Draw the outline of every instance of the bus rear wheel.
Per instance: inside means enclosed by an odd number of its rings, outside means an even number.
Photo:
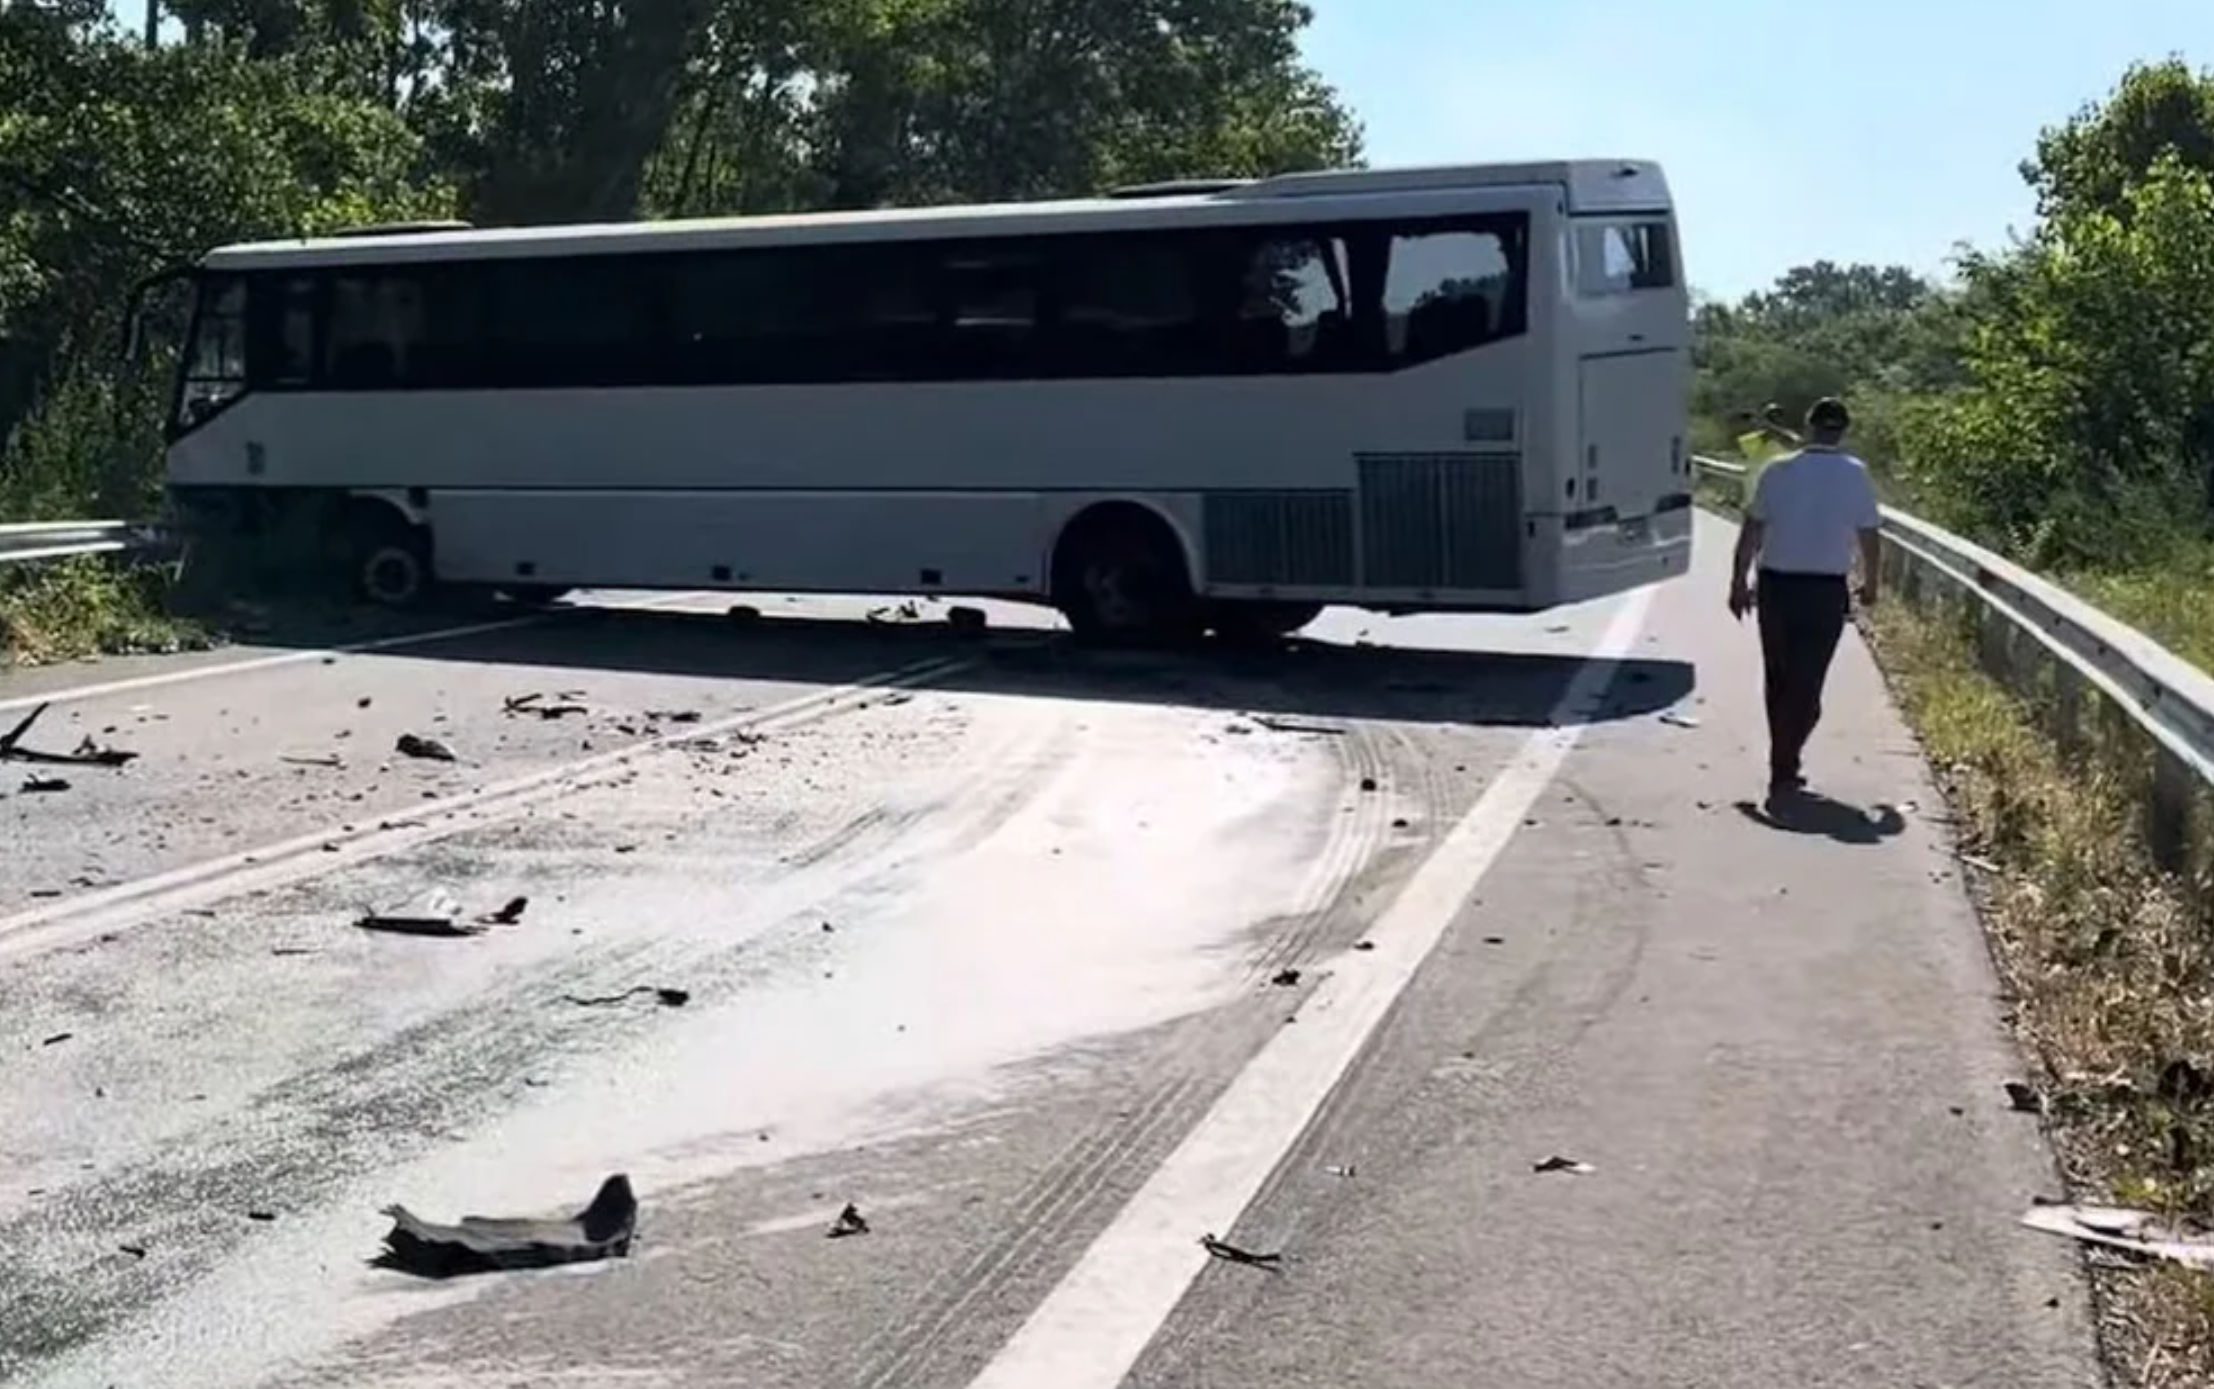
[[[1220,639],[1234,643],[1266,642],[1287,637],[1305,627],[1320,615],[1323,605],[1319,603],[1273,600],[1219,600],[1210,605],[1209,625]]]
[[[1054,599],[1079,639],[1105,644],[1167,644],[1192,638],[1200,627],[1198,607],[1180,549],[1164,524],[1150,514],[1135,510],[1109,512],[1079,523],[1062,542],[1055,566]]]
[[[361,597],[379,606],[398,609],[421,607],[429,601],[435,589],[429,535],[422,527],[409,524],[396,515],[371,513],[357,520],[354,531],[354,586]]]

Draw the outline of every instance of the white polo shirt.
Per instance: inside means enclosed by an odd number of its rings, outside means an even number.
[[[1852,570],[1859,532],[1880,527],[1879,502],[1863,461],[1836,448],[1809,447],[1769,465],[1761,472],[1747,514],[1764,525],[1759,567],[1783,573],[1844,576]]]

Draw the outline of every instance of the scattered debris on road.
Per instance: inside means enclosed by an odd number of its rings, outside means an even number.
[[[385,1250],[373,1261],[379,1266],[430,1278],[542,1267],[628,1256],[635,1231],[638,1205],[626,1174],[608,1177],[588,1206],[574,1217],[563,1219],[492,1218],[465,1216],[455,1225],[427,1222],[398,1204],[384,1209],[395,1225],[384,1237]]]
[[[1569,1157],[1553,1155],[1532,1164],[1533,1172],[1539,1174],[1562,1173],[1573,1175],[1592,1175],[1596,1170],[1592,1165]]]
[[[23,794],[49,794],[65,792],[71,789],[71,783],[64,779],[55,777],[42,777],[34,775],[26,779],[20,788]]]
[[[2008,1081],[2004,1086],[2011,1108],[2017,1112],[2043,1114],[2045,1107],[2044,1098],[2037,1089],[2027,1083],[2019,1081]]]
[[[1202,1236],[1200,1243],[1209,1255],[1218,1260],[1242,1265],[1262,1268],[1274,1272],[1280,1271],[1282,1253],[1257,1253],[1243,1249],[1218,1238],[1212,1232]]]
[[[117,1246],[119,1252],[123,1253],[142,1260],[149,1255],[146,1246],[134,1244],[122,1244]]]
[[[50,1047],[72,1039],[74,1032],[64,1031],[44,1038],[41,1043],[41,1047]]]
[[[246,1217],[252,1221],[264,1223],[274,1222],[277,1218],[276,1214],[270,1211],[255,1209],[246,1212]]]
[[[511,717],[534,715],[546,721],[557,721],[566,717],[589,714],[589,707],[584,703],[582,691],[561,691],[551,697],[553,702],[546,702],[548,698],[543,692],[532,692],[503,699],[503,713]]]
[[[1659,715],[1659,722],[1674,727],[1694,730],[1701,727],[1701,722],[1696,717],[1673,710],[1668,710]]]
[[[1368,952],[1372,951],[1376,948],[1374,941],[1363,940],[1355,943],[1352,948],[1356,951],[1363,952]]]
[[[1360,779],[1359,790],[1364,793],[1375,793],[1379,788],[1379,782],[1372,776],[1365,776]]]
[[[513,925],[519,922],[527,909],[529,902],[528,897],[519,896],[512,899],[496,911],[485,914],[476,919],[480,925]]]
[[[1357,1167],[1353,1164],[1347,1164],[1326,1166],[1322,1169],[1325,1175],[1342,1179],[1354,1179],[1357,1175]]]
[[[699,723],[703,717],[701,711],[690,709],[674,709],[672,710],[647,710],[645,716],[649,721],[686,725]]]
[[[1344,727],[1265,715],[1248,715],[1252,722],[1269,731],[1290,734],[1318,736],[1343,736],[1348,732]]]
[[[1966,866],[1987,874],[1997,874],[2002,871],[1999,865],[1991,860],[1979,856],[1968,854],[1962,854],[1959,861]]]
[[[343,759],[335,754],[321,756],[289,755],[280,757],[280,762],[288,765],[337,769],[344,767]]]
[[[2214,1236],[2162,1224],[2158,1216],[2129,1208],[2048,1204],[2041,1201],[2023,1216],[2020,1222],[2030,1228],[2086,1242],[2214,1271]]]
[[[673,988],[641,985],[614,995],[588,997],[564,995],[566,1001],[577,1006],[598,1007],[619,1005],[642,995],[651,995],[664,1007],[684,1007],[690,1000],[689,991]]]
[[[854,1203],[847,1203],[826,1236],[833,1239],[870,1234],[870,1225]]]
[[[395,750],[402,755],[418,759],[445,762],[458,762],[458,756],[450,746],[437,739],[404,732],[396,739]]]
[[[482,926],[462,921],[461,907],[452,895],[441,889],[430,889],[396,908],[366,912],[355,923],[359,929],[376,932],[435,937],[464,937],[482,933]]]
[[[135,760],[140,754],[101,746],[89,735],[83,738],[75,750],[69,753],[53,753],[22,747],[21,740],[48,709],[51,703],[41,703],[7,732],[0,735],[0,760],[13,760],[45,765],[75,765],[119,768]]]
[[[1272,977],[1271,984],[1276,987],[1295,987],[1301,982],[1302,973],[1299,969],[1287,967],[1281,970]]]

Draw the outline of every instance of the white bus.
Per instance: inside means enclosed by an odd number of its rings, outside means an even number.
[[[1137,635],[1217,627],[1288,632],[1337,602],[1386,611],[1543,609],[1680,575],[1689,563],[1688,306],[1670,197],[1658,166],[1612,160],[1303,174],[1256,181],[1157,186],[1084,201],[557,228],[414,227],[216,250],[203,259],[167,456],[173,499],[200,524],[266,532],[305,520],[371,599],[406,604],[442,582],[541,595],[579,586],[1001,596],[1054,603],[1080,632]]]

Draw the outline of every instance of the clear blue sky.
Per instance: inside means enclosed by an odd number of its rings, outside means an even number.
[[[1790,266],[1818,259],[1898,263],[1940,272],[1957,241],[1995,247],[2032,220],[2032,201],[2016,170],[2041,129],[2108,92],[2131,61],[2180,54],[2198,66],[2214,65],[2214,0],[1591,0],[1307,0],[1316,13],[1306,55],[1364,120],[1372,164],[1463,162],[1584,155],[1656,157],[1666,165],[1680,210],[1692,283],[1727,297],[1764,285]]]

